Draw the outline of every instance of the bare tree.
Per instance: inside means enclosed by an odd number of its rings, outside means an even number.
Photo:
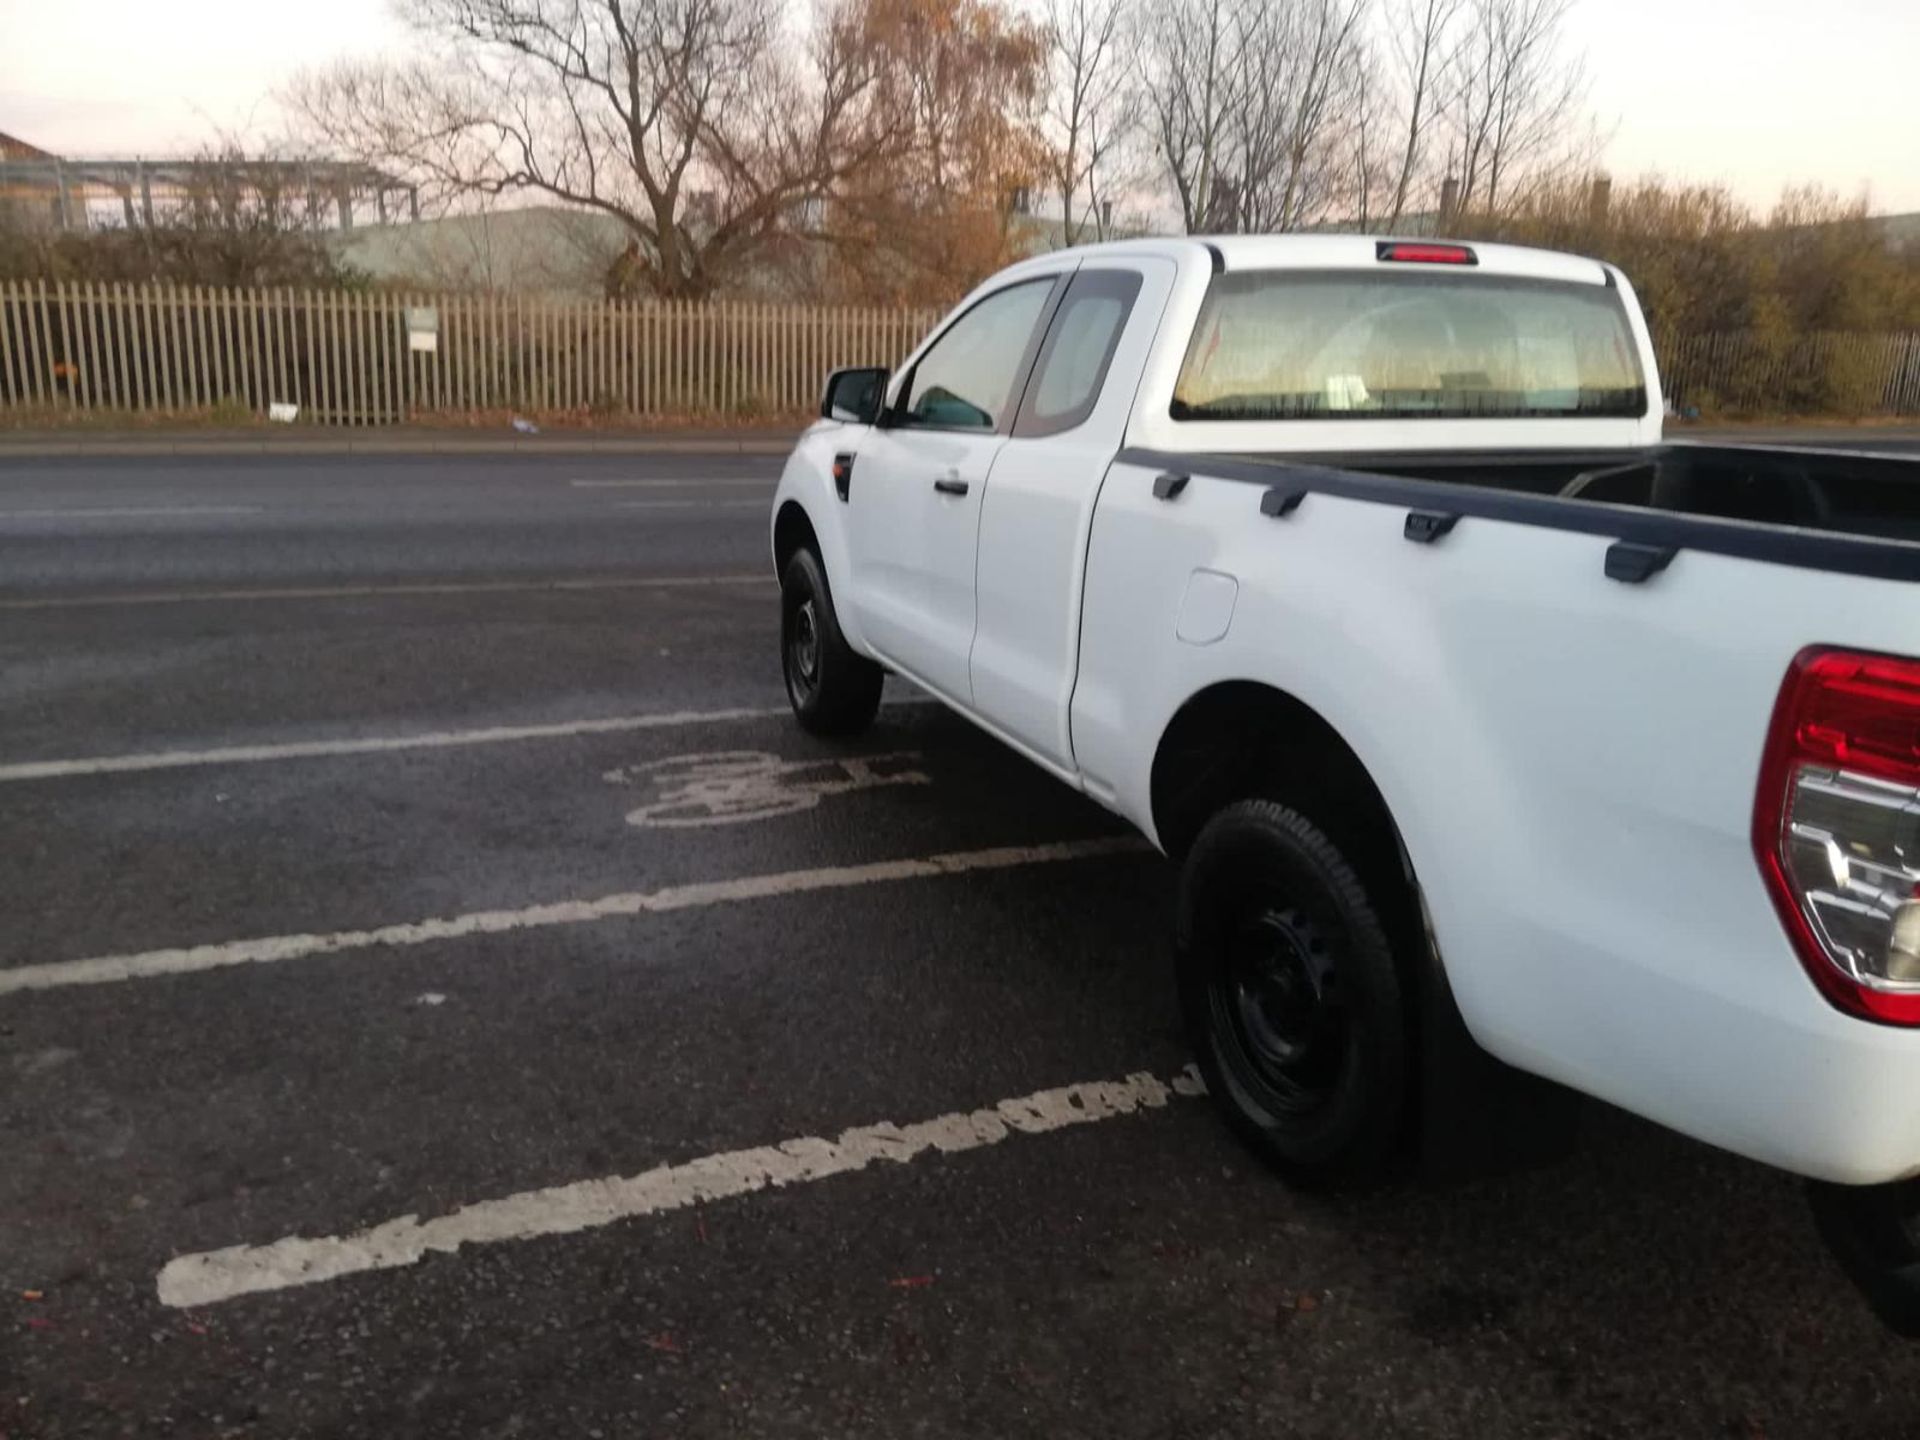
[[[1391,203],[1394,180],[1389,144],[1391,90],[1386,82],[1376,45],[1364,42],[1357,47],[1353,64],[1352,94],[1346,124],[1346,138],[1340,147],[1346,153],[1339,188],[1358,230],[1372,231],[1381,205]]]
[[[791,32],[781,0],[402,0],[402,13],[433,59],[405,65],[346,65],[302,78],[289,95],[310,136],[333,150],[399,169],[457,198],[531,191],[616,217],[629,229],[652,288],[667,294],[704,295],[745,255],[780,230],[797,205],[816,199],[887,146],[893,117],[871,103],[878,66],[858,7],[829,11],[805,38]]]
[[[1293,14],[1289,6],[1240,3],[1230,13],[1231,54],[1221,169],[1227,179],[1217,190],[1219,202],[1209,220],[1213,228],[1252,232],[1285,228],[1280,191],[1291,174],[1289,133],[1294,53]]]
[[[1048,83],[1041,119],[1048,150],[1049,178],[1062,210],[1064,243],[1110,237],[1109,215],[1115,195],[1129,180],[1119,163],[1138,123],[1138,91],[1122,51],[1130,30],[1132,0],[1049,0],[1045,29]]]
[[[1337,191],[1341,162],[1334,149],[1346,138],[1345,116],[1356,102],[1364,70],[1361,28],[1367,0],[1299,0],[1280,12],[1291,19],[1279,54],[1280,68],[1268,81],[1277,81],[1289,98],[1282,149],[1285,167],[1270,229],[1292,230],[1318,215]]]
[[[1404,87],[1404,143],[1387,223],[1397,226],[1406,207],[1409,193],[1424,157],[1425,143],[1434,112],[1444,103],[1444,97],[1436,94],[1445,67],[1447,41],[1464,0],[1406,0],[1403,25],[1395,26],[1393,47]]]
[[[1571,0],[1214,0],[1136,0],[1142,7],[1133,63],[1158,160],[1186,228],[1279,231],[1325,222],[1398,225],[1445,167],[1457,179],[1457,205],[1491,213],[1590,165],[1599,146],[1584,112],[1586,82],[1582,60],[1565,49],[1565,22]]]
[[[1365,0],[1174,0],[1153,10],[1144,29],[1142,88],[1156,143],[1188,228],[1277,232],[1322,218],[1351,185],[1355,168],[1345,148],[1355,137],[1355,117],[1366,79]]]
[[[1583,60],[1566,56],[1562,47],[1563,25],[1572,0],[1472,0],[1469,21],[1450,56],[1452,160],[1459,183],[1459,205],[1493,215],[1531,186],[1559,177],[1588,156],[1578,145],[1582,109],[1588,89]]]
[[[1211,228],[1230,228],[1237,207],[1232,182],[1221,169],[1225,135],[1235,101],[1236,66],[1231,57],[1235,0],[1156,0],[1138,28],[1138,81],[1154,144],[1175,193],[1184,229],[1190,233]]]

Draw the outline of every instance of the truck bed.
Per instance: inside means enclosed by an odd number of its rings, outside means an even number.
[[[1175,849],[1195,832],[1185,793],[1170,787],[1154,745],[1198,705],[1236,703],[1248,687],[1267,687],[1348,745],[1379,794],[1423,893],[1454,995],[1473,1039],[1500,1060],[1757,1159],[1840,1184],[1877,1184],[1915,1174],[1918,1106],[1885,1099],[1920,1082],[1915,1034],[1860,1022],[1817,994],[1772,904],[1755,851],[1756,786],[1783,678],[1808,647],[1899,656],[1920,653],[1920,545],[1912,537],[1919,463],[1756,448],[1651,445],[1644,450],[1413,457],[1367,452],[1333,464],[1128,447],[1108,471],[1090,524],[1071,715],[1074,759],[1091,791]]]
[[[1676,443],[1637,451],[1554,455],[1472,454],[1327,458],[1335,468],[1599,503],[1877,538],[1920,541],[1920,458],[1777,447]]]
[[[1409,540],[1438,538],[1468,516],[1611,536],[1627,546],[1668,557],[1687,549],[1884,579],[1920,581],[1920,458],[1758,446],[1669,443],[1631,450],[1543,452],[1531,451],[1339,455],[1189,454],[1136,448],[1123,451],[1118,460],[1178,473],[1201,473],[1270,487],[1283,514],[1297,498],[1319,492],[1409,508]]]

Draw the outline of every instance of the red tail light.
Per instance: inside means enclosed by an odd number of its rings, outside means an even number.
[[[1920,660],[1810,648],[1797,656],[1781,688],[1762,766],[1754,818],[1753,845],[1768,888],[1807,971],[1822,993],[1843,1011],[1892,1024],[1920,1026]]]
[[[1465,265],[1477,265],[1477,257],[1471,247],[1443,244],[1383,241],[1376,244],[1376,257],[1378,261],[1391,262]]]

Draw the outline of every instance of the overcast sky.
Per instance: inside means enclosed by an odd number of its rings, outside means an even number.
[[[1594,114],[1613,136],[1606,161],[1617,179],[1655,169],[1674,178],[1723,181],[1750,201],[1769,202],[1783,183],[1815,179],[1850,195],[1865,185],[1881,211],[1920,211],[1920,0],[1574,0],[1571,41],[1589,57]],[[0,130],[61,153],[163,153],[191,148],[220,129],[239,132],[274,119],[265,95],[298,67],[341,54],[375,52],[400,41],[384,0],[329,0],[324,6],[240,0],[95,0],[87,4],[37,0],[0,0]]]

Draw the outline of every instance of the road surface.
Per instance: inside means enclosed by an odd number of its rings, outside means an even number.
[[[744,457],[250,458],[0,463],[0,1433],[6,1436],[1539,1436],[1898,1436],[1920,1424],[1920,1357],[1880,1333],[1820,1252],[1794,1181],[1603,1110],[1563,1165],[1449,1188],[1410,1180],[1367,1195],[1295,1195],[1247,1161],[1186,1079],[1167,961],[1171,873],[1096,809],[904,689],[855,745],[806,739],[784,717],[764,519],[777,461]]]

